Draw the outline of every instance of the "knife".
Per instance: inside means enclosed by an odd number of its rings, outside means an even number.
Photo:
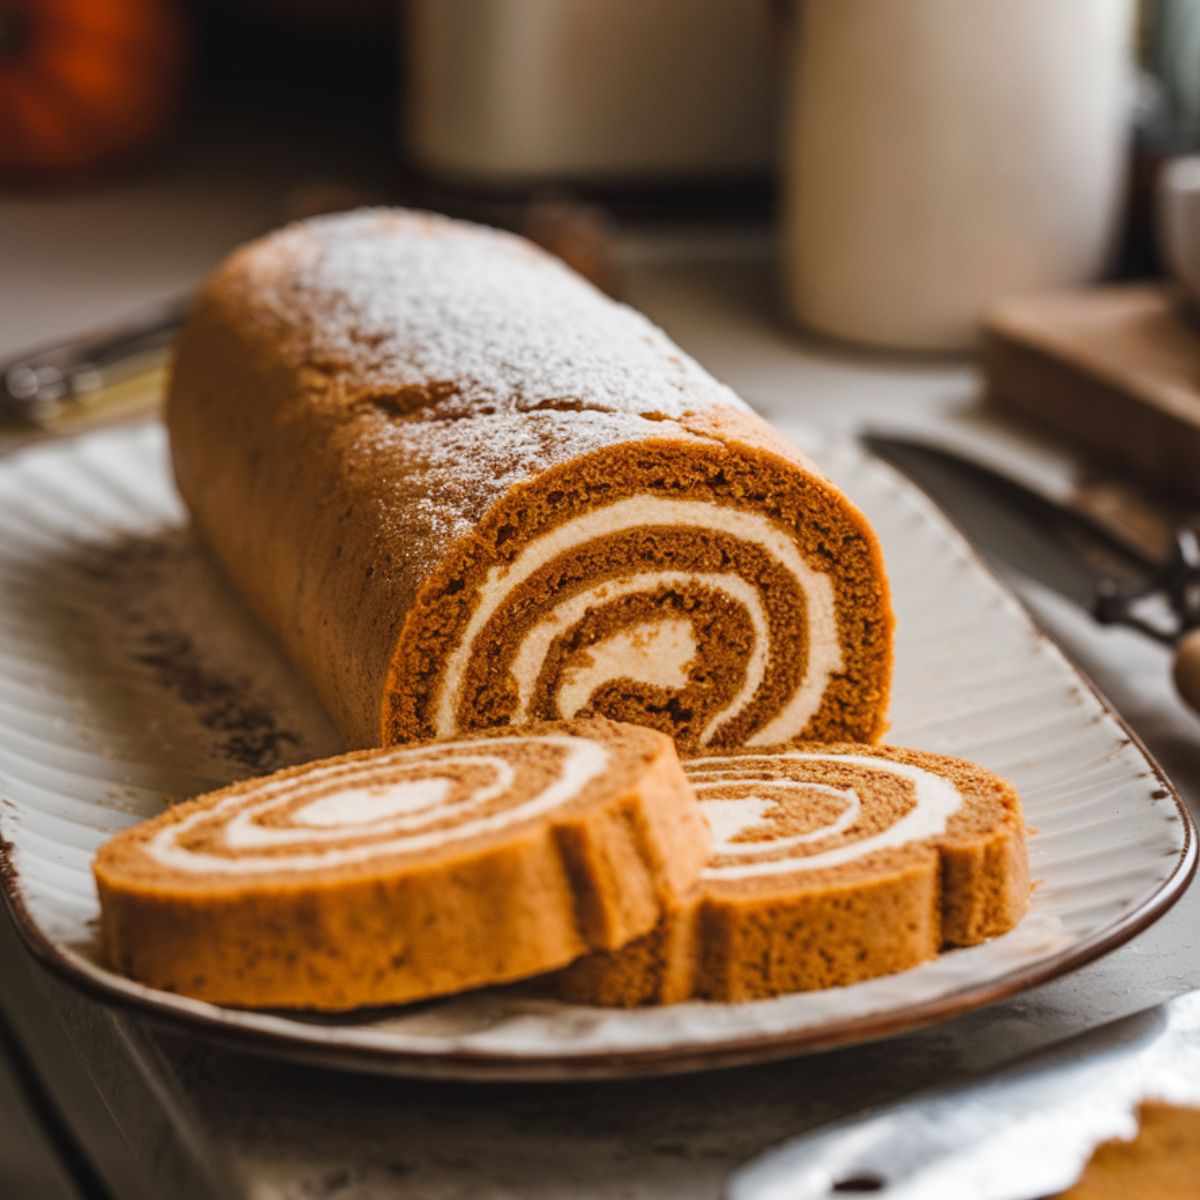
[[[127,322],[81,335],[61,343],[44,347],[0,364],[0,419],[47,428],[63,417],[137,400],[143,407],[158,400],[165,377],[166,356],[175,331],[186,308],[186,301],[174,300]]]
[[[1200,521],[1165,511],[1126,490],[1083,489],[1061,494],[1045,490],[986,463],[930,441],[894,433],[868,432],[862,436],[863,445],[916,481],[990,558],[1044,583],[1079,605],[1101,623],[1124,625],[1173,648],[1173,678],[1181,697],[1200,714]]]
[[[1191,992],[1170,1002],[1115,1021],[1029,1056],[985,1079],[928,1092],[924,1096],[797,1138],[755,1159],[735,1173],[726,1186],[727,1200],[834,1200],[849,1194],[870,1193],[887,1200],[1033,1200],[1060,1192],[1075,1182],[1092,1151],[1103,1141],[1135,1133],[1134,1109],[1144,1098],[1200,1106],[1200,992]]]

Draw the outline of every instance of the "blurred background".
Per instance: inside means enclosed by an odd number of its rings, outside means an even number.
[[[292,217],[363,203],[412,203],[519,228],[552,245],[610,289],[619,287],[609,241],[615,223],[772,228],[780,309],[801,326],[850,341],[903,349],[956,351],[973,345],[980,310],[1002,293],[1157,273],[1163,259],[1154,201],[1163,160],[1200,146],[1200,17],[1195,0],[975,0],[905,0],[882,7],[867,0],[92,0],[0,0],[0,288],[21,302],[0,310],[0,345],[55,339],[97,314],[66,296],[38,299],[46,275],[72,261],[114,266],[113,309],[167,299],[191,244],[207,263],[235,242]]]
[[[899,352],[969,353],[980,345],[980,320],[1000,297],[1173,272],[1187,283],[1200,243],[1184,214],[1192,187],[1181,170],[1170,223],[1163,215],[1164,165],[1200,148],[1200,7],[1195,0],[973,0],[899,0],[885,6],[858,0],[0,0],[0,358],[21,360],[5,375],[5,411],[39,420],[62,415],[72,397],[110,400],[108,359],[160,348],[189,290],[232,245],[289,219],[366,203],[415,204],[518,229],[553,249],[608,290],[621,293],[626,234],[692,238],[715,254],[754,251],[763,261],[763,319],[841,342]],[[23,361],[22,351],[58,343],[88,329],[104,337],[72,358]],[[84,369],[62,379],[57,367],[78,360]]]
[[[1132,0],[980,1],[904,0],[885,9],[862,0],[416,0],[4,0],[0,4],[0,175],[5,229],[27,235],[28,254],[5,255],[3,283],[79,252],[86,235],[57,224],[80,198],[131,194],[151,179],[164,181],[157,225],[184,214],[164,182],[185,178],[203,195],[210,225],[219,230],[228,210],[257,190],[263,227],[310,211],[368,201],[422,204],[555,236],[563,223],[589,238],[606,217],[667,222],[767,220],[773,214],[798,262],[780,274],[798,318],[842,336],[937,349],[964,342],[962,306],[992,288],[1076,281],[1107,272],[1148,273],[1157,265],[1148,201],[1158,160],[1200,141],[1200,25],[1193,0],[1160,0],[1134,11]],[[953,266],[972,277],[905,329],[881,312],[850,313],[858,299],[828,295],[838,274],[843,291],[937,285],[937,271]],[[987,251],[972,245],[966,225],[986,228]],[[1129,71],[1136,20],[1140,81]],[[890,250],[895,263],[870,269],[864,262]],[[563,211],[563,200],[594,206],[587,213]]]

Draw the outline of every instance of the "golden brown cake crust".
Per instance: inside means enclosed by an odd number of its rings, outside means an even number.
[[[410,1001],[530,976],[562,965],[590,949],[619,947],[654,926],[666,905],[692,885],[707,855],[709,835],[670,740],[654,731],[598,719],[505,730],[416,747],[353,753],[247,781],[171,809],[105,843],[95,861],[105,953],[114,968],[155,987],[219,1003],[332,1010]]]
[[[1195,1200],[1200,1176],[1200,1109],[1171,1105],[1157,1101],[1148,1101],[1139,1108],[1139,1132],[1132,1141],[1110,1141],[1098,1147],[1078,1183],[1060,1196],[1058,1200]]]
[[[740,1001],[852,983],[906,969],[934,957],[943,947],[974,944],[1013,928],[1027,910],[1030,891],[1024,819],[1018,796],[1004,780],[967,761],[894,747],[805,744],[684,761],[715,835],[713,856],[699,883],[653,932],[617,952],[590,954],[554,977],[553,989],[566,999],[608,1005],[671,1003],[694,999]]]
[[[808,737],[872,740],[882,732],[890,683],[892,616],[880,550],[862,515],[799,454],[642,317],[608,299],[521,239],[423,214],[369,211],[290,227],[235,254],[202,289],[179,341],[167,413],[176,478],[198,528],[231,579],[311,682],[352,745],[417,739],[487,724],[601,712],[657,725],[687,744],[738,745],[785,699],[798,671],[819,675],[819,704],[803,714]],[[760,518],[786,539],[835,592],[829,634],[808,641],[820,600],[770,583],[746,536],[650,512],[606,539],[593,536],[511,590],[487,630],[471,644],[464,686],[444,704],[447,656],[464,633],[489,578],[509,573],[535,537],[638,496]],[[662,611],[646,618],[632,601],[593,604],[546,647],[559,673],[515,684],[514,661],[529,630],[558,621],[560,607],[606,583],[672,569],[740,576],[752,591],[737,600],[728,585],[643,587]],[[668,625],[680,679],[615,679],[564,712],[561,687],[630,648],[646,621]],[[759,639],[774,638],[769,668],[753,704],[739,693],[750,672],[750,612],[762,608]],[[841,647],[821,676],[814,653],[832,639]],[[731,695],[740,707],[732,719],[714,723]]]

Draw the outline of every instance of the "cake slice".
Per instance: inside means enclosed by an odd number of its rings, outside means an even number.
[[[975,944],[1012,928],[1027,911],[1030,890],[1024,815],[1016,791],[998,776],[968,761],[905,749],[845,744],[811,745],[692,759],[684,764],[713,832],[713,855],[696,886],[653,932],[614,953],[596,953],[582,958],[554,979],[557,994],[573,1000],[612,1005],[679,1002],[690,999],[738,1001],[843,985],[910,968],[935,956],[943,947]]]
[[[151,986],[222,1004],[334,1010],[412,1001],[525,977],[562,966],[589,950],[614,950],[650,929],[697,877],[710,847],[708,830],[669,737],[648,729],[595,719],[537,726],[417,746],[351,753],[244,782],[177,806],[110,839],[95,858],[104,951],[113,968]]]

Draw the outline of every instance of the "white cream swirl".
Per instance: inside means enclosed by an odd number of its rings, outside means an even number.
[[[952,781],[929,770],[906,763],[870,756],[791,751],[760,759],[755,756],[727,756],[694,758],[684,764],[714,835],[713,853],[703,878],[717,880],[799,872],[840,866],[879,851],[943,835],[948,819],[961,808],[964,797]],[[888,773],[913,784],[914,803],[908,811],[880,830],[854,835],[870,797],[862,795],[870,783],[838,789],[817,779],[807,780],[802,769],[792,778],[764,777],[754,763],[770,762],[777,768],[779,761],[856,766]],[[845,803],[833,821],[814,830],[782,837],[770,837],[772,810],[805,792],[836,797]],[[814,854],[783,854],[779,852],[840,836],[847,838],[840,844]],[[762,830],[763,838],[753,841],[738,841],[744,833]],[[721,796],[736,785],[737,796]]]
[[[187,873],[240,874],[313,871],[344,866],[397,854],[412,853],[495,831],[544,814],[569,801],[607,768],[611,754],[601,742],[573,735],[546,735],[533,738],[488,738],[423,747],[401,747],[369,758],[317,767],[224,798],[158,830],[144,845],[144,852],[163,866]],[[531,741],[559,749],[563,757],[551,781],[530,796],[514,792],[517,774],[510,756]],[[201,827],[219,832],[222,854],[189,847],[185,841]],[[470,767],[488,780],[464,793],[450,770]],[[411,777],[379,782],[379,772],[412,772]],[[263,820],[288,807],[286,819],[274,824]]]
[[[454,733],[468,666],[484,629],[521,585],[547,565],[597,539],[639,529],[682,528],[716,531],[752,546],[786,571],[805,600],[808,654],[804,677],[776,714],[747,738],[749,745],[772,745],[798,737],[819,707],[830,679],[843,666],[832,578],[805,561],[793,537],[780,525],[763,514],[709,502],[639,494],[576,516],[526,544],[510,565],[491,567],[480,590],[479,601],[456,647],[447,660],[434,707],[434,726],[440,737]],[[526,720],[535,685],[553,642],[599,606],[630,595],[692,585],[718,593],[745,613],[754,639],[740,689],[728,704],[709,719],[698,740],[706,745],[755,699],[777,647],[772,647],[763,597],[754,583],[733,572],[708,573],[679,570],[631,571],[566,598],[525,632],[510,667],[519,699],[513,721]],[[565,672],[554,694],[560,717],[571,717],[586,704],[591,692],[604,683],[622,678],[662,686],[677,686],[691,656],[682,654],[683,641],[676,636],[667,659],[657,638],[614,638],[592,650],[593,667],[586,676],[591,691],[583,695],[578,674]]]

